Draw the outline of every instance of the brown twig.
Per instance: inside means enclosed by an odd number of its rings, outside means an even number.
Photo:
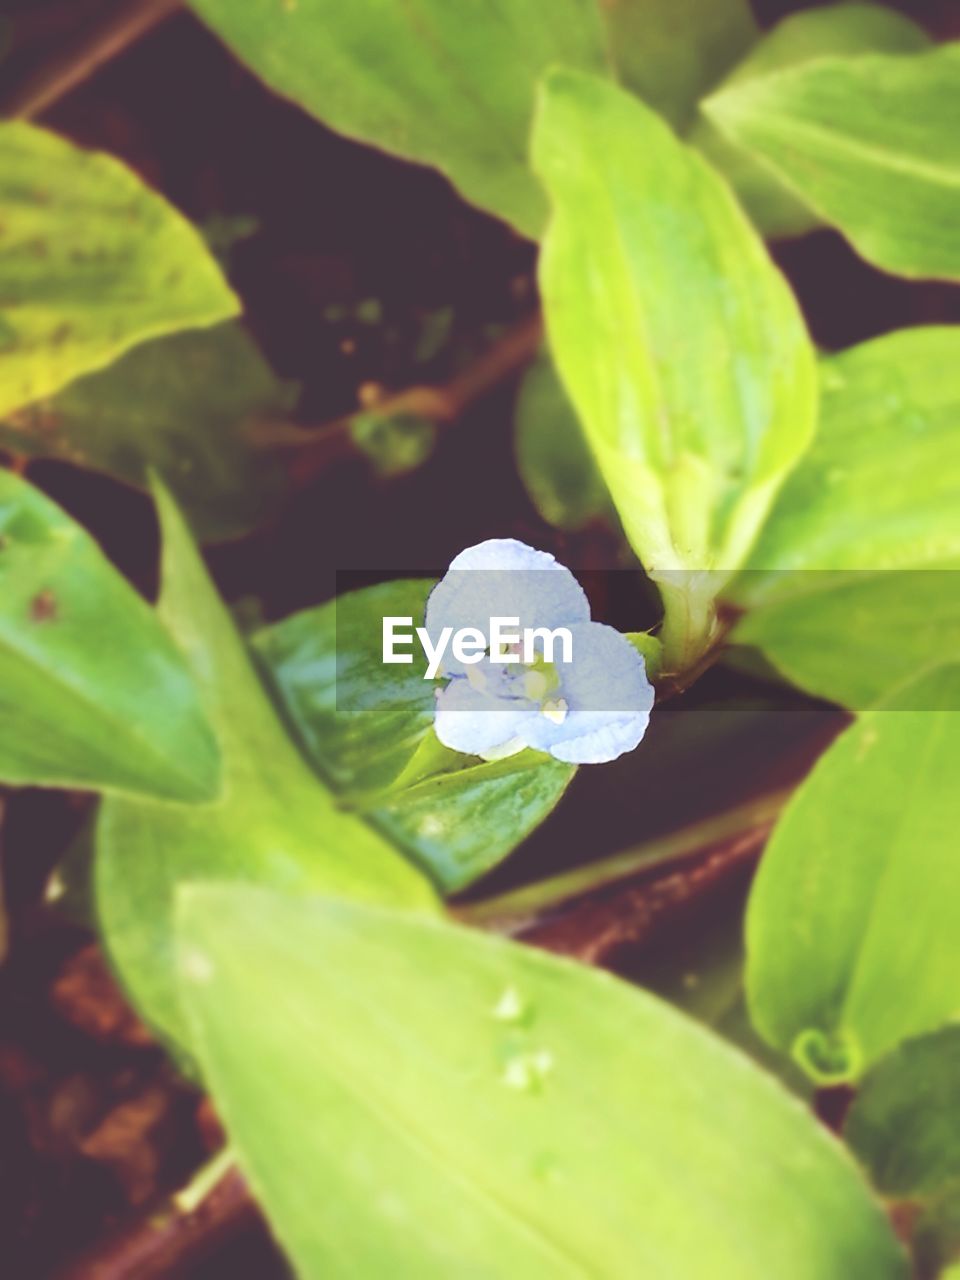
[[[552,920],[540,921],[518,934],[523,942],[594,965],[606,964],[612,954],[623,947],[637,948],[654,942],[712,894],[749,873],[762,852],[774,822],[770,820],[719,845],[703,856],[672,871],[669,875],[623,884],[571,907]]]
[[[791,793],[790,787],[755,798],[738,807],[621,852],[497,896],[458,906],[454,913],[462,923],[510,935],[524,937],[577,910],[577,903],[615,898],[640,882],[655,885],[673,876],[677,868],[696,870],[714,854],[732,850],[746,858],[754,847],[760,848]]]
[[[56,1275],[56,1280],[160,1280],[174,1275],[188,1264],[201,1258],[224,1241],[260,1221],[260,1215],[239,1172],[232,1168],[197,1205],[186,1212],[173,1197],[157,1210],[137,1219],[71,1263]]]
[[[104,65],[182,7],[181,0],[133,0],[111,15],[76,46],[25,83],[0,105],[0,116],[26,120],[40,116],[91,76]]]
[[[375,390],[368,391],[365,401],[356,411],[315,427],[273,422],[258,422],[250,429],[253,444],[265,450],[276,450],[291,454],[287,467],[291,479],[298,484],[306,484],[332,462],[353,452],[350,436],[354,424],[369,413],[385,418],[407,415],[423,418],[439,425],[449,424],[457,420],[470,405],[490,392],[533,359],[542,343],[543,327],[541,314],[535,313],[514,326],[467,367],[440,386],[421,385],[378,397]]]

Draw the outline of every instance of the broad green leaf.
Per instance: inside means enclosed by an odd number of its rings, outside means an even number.
[[[151,610],[106,559],[92,538],[54,503],[20,477],[0,469],[0,777],[4,782],[141,793],[186,801],[208,800],[218,791],[219,765],[216,746],[187,666]]]
[[[538,359],[525,374],[517,402],[515,429],[515,449],[518,471],[532,502],[546,522],[563,530],[576,531],[611,514],[609,496],[581,428],[547,356]]]
[[[123,165],[107,155],[84,151],[40,128],[24,123],[0,122],[0,408],[0,415],[58,391],[75,377],[104,367],[137,343],[182,329],[205,327],[236,313],[240,307],[197,231],[181,215]]]
[[[496,4],[454,4],[447,0],[379,0],[372,6],[332,0],[300,0],[286,5],[274,0],[190,0],[195,11],[268,84],[337,131],[391,153],[439,168],[467,200],[509,221],[524,234],[535,238],[542,229],[545,204],[527,165],[527,140],[537,81],[548,66],[558,63],[606,73],[608,57],[596,0],[552,0],[548,10],[540,0],[502,0]]]
[[[960,665],[941,667],[903,689],[881,707],[866,714],[827,751],[789,805],[767,849],[750,900],[747,919],[748,991],[753,1021],[769,1042],[794,1056],[815,1080],[852,1080],[902,1040],[931,1030],[960,1014],[960,956],[956,925],[960,902],[960,865],[955,854],[960,802],[956,781],[960,764]]]
[[[960,1188],[960,1026],[952,1026],[903,1044],[866,1076],[845,1123],[845,1137],[870,1173],[874,1184],[887,1196],[928,1198],[946,1187]]]
[[[172,947],[172,907],[176,887],[190,880],[216,878],[259,883],[292,891],[354,896],[430,910],[436,901],[426,881],[361,819],[340,811],[329,792],[310,769],[282,725],[225,608],[212,585],[173,500],[160,489],[158,499],[164,542],[163,587],[159,610],[188,660],[202,691],[207,713],[216,730],[224,762],[224,788],[217,802],[200,808],[110,799],[102,809],[97,830],[96,895],[102,933],[110,955],[142,1015],[182,1048],[187,1039],[176,994]]]
[[[775,667],[804,688],[853,708],[863,707],[937,658],[960,652],[960,576],[949,569],[960,567],[960,506],[956,498],[960,466],[960,329],[931,327],[899,331],[822,361],[820,426],[812,447],[783,488],[743,573],[728,592],[733,601],[751,610],[732,635],[735,642],[758,647]]]
[[[837,227],[865,259],[884,270],[910,277],[960,279],[960,226],[956,214],[960,181],[960,45],[946,45],[925,53],[824,58],[724,89],[706,101],[704,111],[723,133],[753,154],[825,221]]]
[[[738,666],[743,656],[759,652],[777,673],[812,695],[830,700],[854,712],[867,708],[935,662],[960,657],[960,557],[948,568],[837,575],[815,572],[793,575],[795,585],[808,584],[808,594],[799,593],[747,614],[731,633],[734,646],[727,656]]]
[[[918,327],[880,337],[822,361],[820,424],[812,447],[785,484],[753,550],[734,598],[750,606],[814,589],[817,579],[807,571],[917,569],[941,564],[960,555],[960,503],[956,502],[960,473],[960,327]]]
[[[814,353],[792,294],[724,181],[642,103],[599,79],[560,70],[547,78],[534,131],[534,162],[554,206],[541,257],[540,277],[552,353],[629,537],[642,563],[663,589],[670,574],[735,569],[743,562],[781,482],[806,448],[813,432],[816,396]]]
[[[696,103],[747,50],[760,33],[747,0],[598,0],[609,32],[612,55],[624,85],[679,127],[689,122]]]
[[[330,604],[302,612],[257,634],[253,643],[284,710],[319,773],[388,838],[428,872],[447,893],[463,888],[504,858],[555,807],[576,769],[531,750],[491,764],[444,748],[433,733],[435,683],[424,680],[425,660],[419,651],[412,665],[385,665],[382,661],[382,617],[409,616],[420,626],[432,581],[409,580],[382,584],[343,595]]]
[[[921,28],[900,13],[880,5],[864,3],[840,3],[790,14],[764,35],[726,79],[718,92],[820,57],[832,55],[855,55],[869,52],[892,53],[914,53],[928,47],[931,40]],[[700,113],[689,139],[725,174],[758,227],[768,236],[795,236],[821,224],[821,219],[764,164],[714,126],[707,115]]]
[[[223,539],[247,532],[276,508],[284,490],[284,474],[277,461],[256,448],[252,436],[257,422],[282,416],[292,405],[295,389],[277,380],[244,330],[233,323],[202,332],[180,334],[142,345],[108,369],[75,382],[52,399],[39,401],[0,422],[0,445],[24,456],[54,458],[105,472],[137,486],[145,486],[150,468],[162,476],[187,512],[193,529],[200,539]]]
[[[756,43],[723,82],[722,90],[759,77],[773,74],[819,58],[844,55],[853,56],[866,53],[905,54],[926,51],[931,45],[931,40],[923,28],[901,13],[881,3],[866,3],[850,0],[790,14],[781,20]]]
[[[181,984],[206,1078],[253,1188],[303,1280],[347,1275],[556,1277],[708,1277],[712,1280],[890,1280],[906,1276],[905,1262],[886,1222],[842,1148],[766,1074],[669,1006],[597,970],[450,925],[355,905],[304,901],[214,885],[190,888],[179,901]]]

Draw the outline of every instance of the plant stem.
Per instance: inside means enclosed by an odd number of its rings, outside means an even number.
[[[236,1163],[233,1148],[227,1143],[221,1149],[196,1171],[189,1183],[172,1196],[172,1200],[178,1210],[187,1215],[194,1213]]]
[[[704,655],[713,645],[718,629],[716,606],[712,591],[696,581],[698,574],[679,574],[655,578],[664,607],[664,619],[658,636],[663,647],[662,673],[683,679],[684,673],[698,667]]]
[[[146,34],[162,21],[181,8],[181,0],[133,0],[110,16],[75,48],[48,66],[18,89],[2,105],[0,112],[3,116],[26,120],[39,116],[93,75],[96,71]]]
[[[358,418],[374,413],[382,417],[408,415],[424,418],[439,425],[451,424],[471,405],[525,366],[536,356],[542,342],[543,326],[541,315],[537,312],[521,321],[483,352],[467,367],[440,386],[414,386],[388,395],[351,413],[317,426],[305,426],[282,422],[261,421],[252,426],[250,435],[253,444],[259,448],[281,450],[292,455],[286,466],[292,480],[299,485],[309,483],[333,461],[355,452],[350,439],[351,429]]]
[[[458,907],[455,914],[463,923],[510,934],[521,932],[546,914],[557,910],[567,903],[667,863],[694,857],[714,846],[749,832],[772,827],[793,790],[786,789],[765,795],[717,816],[628,849],[612,856],[495,897]]]
[[[172,1198],[132,1220],[56,1273],[56,1280],[157,1280],[180,1273],[186,1266],[214,1253],[217,1245],[256,1225],[261,1221],[259,1212],[240,1173],[231,1167],[192,1210],[186,1211]]]

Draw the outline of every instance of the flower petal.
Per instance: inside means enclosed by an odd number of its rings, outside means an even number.
[[[565,762],[578,764],[607,762],[635,748],[644,737],[654,700],[654,691],[647,678],[643,659],[630,642],[612,627],[592,622],[571,627],[573,642],[573,663],[560,666],[562,696],[568,711],[562,722],[557,723],[542,715],[524,722],[519,732],[529,746],[545,751]]]
[[[548,553],[534,549],[515,539],[493,539],[468,548],[455,557],[447,573],[430,594],[426,609],[425,626],[435,646],[444,627],[452,627],[454,632],[470,626],[489,636],[491,617],[517,617],[520,631],[526,627],[547,627],[551,629],[589,621],[590,611],[586,596],[573,574]],[[463,674],[467,668],[448,650],[441,665],[444,674]]]
[[[525,743],[519,739],[511,750],[504,751],[518,736],[520,727],[525,720],[536,718],[536,709],[529,703],[508,702],[470,685],[466,679],[455,677],[447,687],[438,691],[435,730],[442,744],[453,750],[486,758],[502,758],[523,749]]]

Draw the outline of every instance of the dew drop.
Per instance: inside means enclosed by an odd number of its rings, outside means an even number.
[[[533,1087],[534,1079],[527,1059],[521,1056],[509,1061],[504,1068],[501,1075],[501,1081],[506,1087],[523,1092],[529,1091]]]
[[[543,1047],[528,1051],[517,1053],[510,1057],[503,1068],[500,1079],[506,1087],[523,1092],[538,1092],[555,1065],[552,1053]]]
[[[181,955],[178,968],[182,977],[191,982],[202,984],[209,982],[215,971],[213,963],[207,955],[197,949],[187,949]]]
[[[495,1019],[508,1023],[518,1023],[523,1021],[528,1011],[527,1007],[519,991],[512,985],[505,988],[492,1012]]]
[[[445,830],[445,824],[436,814],[427,814],[419,824],[417,830],[419,835],[425,838],[436,838],[442,836]]]

